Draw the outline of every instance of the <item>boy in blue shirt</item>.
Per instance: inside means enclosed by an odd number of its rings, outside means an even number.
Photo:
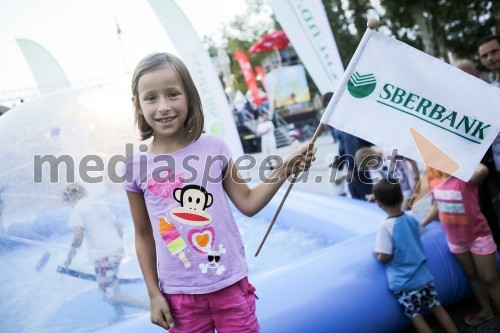
[[[378,260],[386,264],[386,271],[389,287],[397,299],[406,316],[410,318],[417,332],[433,332],[422,315],[423,310],[430,309],[447,333],[458,333],[458,329],[449,315],[437,298],[437,294],[433,282],[433,277],[427,266],[427,260],[420,237],[419,223],[411,216],[406,214],[402,211],[403,194],[397,180],[383,179],[374,185],[373,192],[376,202],[388,215],[387,219],[381,224],[377,233],[375,248],[375,255]]]

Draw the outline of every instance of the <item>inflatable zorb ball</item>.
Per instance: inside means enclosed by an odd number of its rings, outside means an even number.
[[[125,160],[127,147],[131,156],[138,145],[130,94],[102,88],[80,88],[64,90],[41,96],[21,104],[0,117],[0,263],[2,270],[0,277],[0,310],[5,320],[0,320],[0,332],[15,333],[22,329],[40,332],[90,332],[110,322],[116,315],[112,306],[104,301],[96,282],[81,278],[83,276],[95,276],[94,265],[90,262],[88,248],[83,243],[68,269],[81,273],[78,278],[61,273],[61,266],[65,261],[73,240],[73,231],[67,224],[71,207],[68,202],[76,193],[65,191],[69,184],[78,184],[84,187],[87,194],[103,201],[113,212],[123,226],[123,239],[125,251],[120,270],[122,276],[141,277],[133,245],[133,228],[125,192],[111,174],[116,171],[109,168],[110,162],[118,156]],[[135,294],[146,294],[144,284],[134,284]],[[123,169],[123,163],[116,163],[116,169]]]
[[[21,104],[0,117],[0,229],[7,233],[16,224],[29,222],[58,209],[67,206],[62,199],[62,194],[68,183],[83,182],[91,195],[120,190],[119,184],[110,180],[109,162],[112,156],[125,155],[127,143],[137,146],[133,112],[129,94],[123,92],[101,88],[72,88],[41,96]],[[118,162],[117,169],[121,168]]]

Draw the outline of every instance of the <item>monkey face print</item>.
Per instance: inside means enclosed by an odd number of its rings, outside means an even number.
[[[210,224],[212,220],[211,215],[204,210],[211,206],[213,201],[212,195],[206,191],[206,189],[201,186],[193,185],[188,185],[182,188],[176,188],[173,193],[175,200],[179,202],[182,206],[174,208],[170,211],[171,216],[177,221],[184,224],[192,226],[204,226]]]
[[[174,197],[181,205],[170,210],[170,215],[178,222],[190,226],[199,228],[191,228],[188,233],[188,242],[195,251],[199,253],[208,253],[213,247],[215,240],[215,231],[213,227],[207,225],[212,222],[212,217],[205,209],[211,206],[213,202],[213,197],[204,187],[196,185],[187,185],[182,188],[178,188],[174,190]]]

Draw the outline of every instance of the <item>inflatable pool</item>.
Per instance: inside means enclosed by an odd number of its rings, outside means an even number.
[[[0,234],[0,264],[7,268],[0,277],[0,311],[7,320],[0,322],[0,332],[18,332],[19,327],[31,328],[41,332],[65,331],[76,331],[87,332],[113,324],[117,321],[110,305],[103,301],[95,283],[86,279],[93,273],[86,254],[85,247],[81,248],[70,267],[78,276],[57,273],[57,269],[64,261],[69,249],[73,235],[67,227],[42,229],[53,221],[58,225],[67,220],[68,209],[58,209],[57,212],[48,212],[34,219],[13,224],[4,232]],[[301,221],[288,225],[278,222],[266,244],[266,253],[256,258],[249,253],[248,261],[251,277],[280,267],[332,245],[333,241],[325,236],[323,232],[304,229]],[[126,255],[120,267],[120,277],[124,280],[131,280],[141,276],[135,254],[132,223],[128,211],[128,204],[124,193],[120,192],[103,198],[125,225],[125,233]],[[235,216],[244,239],[246,248],[251,251],[256,249],[268,225],[265,211],[252,219],[235,212]],[[143,282],[123,285],[121,289],[125,293],[146,299],[147,295]],[[297,192],[290,197],[293,201],[298,198],[306,204],[315,200],[323,200],[322,196],[307,195]],[[133,318],[146,312],[128,309],[127,315],[119,320]],[[39,233],[30,230],[44,231]]]
[[[61,200],[61,192],[73,170],[61,167],[58,171],[59,181],[50,180],[51,172],[46,167],[40,170],[41,182],[34,182],[35,171],[33,159],[35,155],[70,156],[77,166],[87,154],[97,154],[106,164],[117,151],[122,152],[125,143],[133,143],[133,124],[127,94],[99,89],[76,89],[45,96],[25,103],[0,118],[0,141],[2,145],[0,172],[0,295],[0,333],[34,332],[163,332],[150,322],[148,312],[130,309],[119,319],[109,304],[104,302],[95,282],[91,280],[92,268],[82,247],[69,268],[77,274],[63,274],[57,267],[65,261],[72,239],[72,233],[66,226],[69,209]],[[257,310],[262,332],[357,332],[384,333],[397,332],[409,324],[400,311],[394,298],[388,290],[383,266],[372,255],[376,228],[385,215],[376,205],[350,199],[294,190],[290,194],[272,232],[257,259],[254,254],[285,191],[280,191],[268,206],[253,218],[234,213],[245,244],[251,281],[256,286],[258,295]],[[437,222],[425,229],[422,237],[441,300],[447,305],[471,293],[464,274],[447,250],[444,233]],[[125,256],[120,266],[120,278],[129,281],[140,278],[140,270],[135,254],[133,228],[125,195],[118,185],[106,178],[104,182],[88,185],[90,195],[102,197],[124,224]],[[122,291],[135,297],[147,299],[144,282],[122,284]]]
[[[312,193],[292,191],[277,222],[277,226],[285,224],[290,227],[313,230],[322,234],[329,239],[335,239],[334,244],[311,253],[280,267],[251,275],[251,281],[255,285],[259,299],[257,303],[257,312],[262,332],[282,333],[299,332],[358,332],[383,333],[397,332],[410,324],[403,315],[387,285],[384,267],[372,256],[377,225],[385,216],[375,205],[340,197],[329,197]],[[444,305],[455,302],[466,296],[470,296],[470,288],[465,275],[455,260],[449,253],[440,223],[434,222],[424,231],[422,238],[439,295]],[[98,332],[159,332],[163,331],[150,323],[148,314],[106,327]],[[259,215],[271,220],[279,201],[279,195]],[[267,255],[272,251],[266,244],[256,260]]]
[[[235,214],[244,238],[250,269],[250,276],[259,296],[257,310],[262,332],[396,332],[409,324],[402,314],[387,287],[384,267],[373,258],[374,232],[384,215],[375,205],[355,200],[292,190],[272,233],[257,259],[253,255],[284,191],[280,191],[276,197],[261,213],[251,219]],[[142,311],[132,311],[119,320],[115,318],[111,307],[102,300],[95,283],[58,274],[55,269],[64,259],[71,240],[71,234],[58,235],[50,245],[60,244],[60,248],[49,248],[51,255],[49,262],[41,272],[35,272],[35,266],[47,247],[36,243],[10,249],[4,247],[0,256],[0,264],[11,269],[0,278],[0,294],[3,300],[2,313],[10,318],[0,325],[2,332],[19,332],[19,326],[36,327],[38,332],[65,331],[92,332],[117,332],[162,331],[149,322],[149,314]],[[455,302],[470,293],[466,278],[456,262],[449,254],[439,223],[433,223],[425,231],[422,237],[439,294],[444,304]],[[133,232],[130,220],[127,229],[128,258],[121,268],[122,278],[138,278],[140,273],[133,251]],[[126,219],[127,202],[122,194],[109,197],[114,204],[116,213]],[[146,298],[144,283],[124,284],[121,289],[128,294]],[[74,263],[77,270],[89,270],[86,256],[82,256]],[[258,232],[250,226],[258,221]],[[45,298],[51,299],[47,305]]]

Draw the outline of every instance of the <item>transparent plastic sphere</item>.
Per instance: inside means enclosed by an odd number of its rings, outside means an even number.
[[[29,100],[10,110],[0,118],[0,263],[2,270],[0,277],[0,308],[3,318],[0,324],[0,332],[34,331],[39,332],[91,331],[116,319],[117,313],[110,304],[104,301],[95,281],[79,278],[58,272],[59,267],[64,263],[72,244],[73,234],[67,223],[71,208],[62,196],[65,189],[70,183],[78,183],[84,186],[89,196],[106,204],[124,227],[124,254],[120,267],[121,276],[139,278],[140,272],[135,254],[132,224],[126,196],[118,181],[128,145],[135,150],[138,144],[130,95],[123,92],[101,88],[80,88],[60,91]],[[90,262],[85,244],[82,244],[69,268],[95,277],[94,266]],[[131,294],[146,295],[145,284],[134,284]],[[126,316],[137,312],[127,312],[120,315]]]
[[[4,228],[14,223],[29,221],[40,214],[60,208],[63,189],[68,183],[82,181],[83,177],[90,192],[103,192],[119,189],[119,185],[109,180],[111,172],[108,168],[111,157],[117,155],[125,155],[126,143],[136,144],[137,135],[134,127],[132,106],[129,95],[123,92],[99,88],[82,88],[65,90],[39,97],[21,104],[0,117],[0,199],[3,206],[0,217]],[[99,168],[100,161],[102,161],[102,171],[91,171]]]

